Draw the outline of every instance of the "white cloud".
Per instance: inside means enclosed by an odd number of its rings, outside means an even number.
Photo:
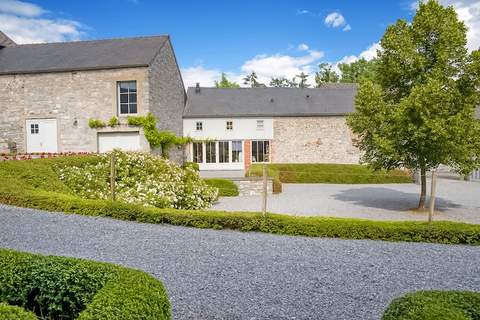
[[[347,64],[358,61],[358,60],[362,58],[368,61],[369,61],[376,57],[377,55],[377,50],[380,50],[381,48],[380,44],[378,42],[370,45],[368,48],[361,52],[358,56],[354,55],[345,56],[340,60],[333,64],[333,70],[339,74],[341,73],[339,68],[338,67],[339,64],[343,63],[347,63]]]
[[[299,15],[303,15],[312,13],[308,10],[303,9],[301,10],[297,10],[296,14]]]
[[[304,55],[297,56],[277,54],[271,55],[262,54],[254,57],[244,62],[240,68],[240,72],[226,72],[228,79],[243,86],[243,78],[248,74],[255,72],[258,77],[258,81],[268,85],[272,77],[284,77],[291,79],[302,72],[309,74],[309,83],[314,85],[314,78],[313,74],[317,69],[317,64],[324,55],[322,51],[311,50],[307,49]],[[185,86],[194,86],[198,82],[204,87],[214,86],[214,81],[220,79],[222,71],[215,69],[205,69],[202,65],[182,69],[182,75]]]
[[[70,20],[58,19],[44,17],[46,10],[34,4],[15,0],[0,0],[0,30],[16,42],[21,44],[26,43],[59,42],[63,41],[80,40],[84,34],[83,30],[85,27],[78,22]]]
[[[445,6],[453,6],[458,15],[459,19],[463,21],[468,28],[467,35],[467,46],[469,50],[475,50],[480,48],[480,2],[477,0],[439,0],[440,3]],[[418,1],[413,1],[410,5],[410,11],[415,12],[418,8]]]
[[[0,0],[0,12],[17,15],[31,17],[39,16],[46,12],[44,9],[35,4],[25,2],[16,0]]]
[[[309,46],[307,44],[303,43],[302,43],[298,45],[297,49],[300,51],[305,51],[309,50]]]
[[[277,54],[273,55],[258,55],[244,63],[241,68],[243,74],[247,74],[254,71],[257,73],[259,81],[268,84],[272,77],[284,77],[291,79],[300,73],[304,72],[311,75],[316,70],[318,61],[325,55],[322,51],[309,50],[307,55],[299,56],[298,57],[294,56]],[[313,83],[314,81],[312,76],[310,76],[309,82]]]
[[[341,13],[337,12],[332,12],[326,16],[324,22],[327,26],[335,28],[343,27],[342,30],[345,31],[349,31],[353,28],[349,25],[344,17]]]
[[[191,67],[182,69],[181,71],[185,87],[194,86],[198,83],[204,87],[209,87],[214,86],[214,82],[220,79],[221,75],[221,71],[217,69],[206,69],[202,66],[197,66],[195,67]]]

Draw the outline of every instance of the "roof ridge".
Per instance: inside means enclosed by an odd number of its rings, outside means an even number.
[[[18,44],[15,46],[22,46],[20,47],[31,46],[47,45],[56,44],[61,44],[82,43],[102,42],[106,41],[127,40],[141,39],[152,38],[159,38],[163,37],[168,38],[170,37],[169,34],[164,34],[162,35],[141,36],[131,37],[124,37],[110,38],[102,39],[84,40],[62,41],[53,42],[37,43]]]

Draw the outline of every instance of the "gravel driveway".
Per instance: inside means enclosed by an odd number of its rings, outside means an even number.
[[[409,211],[418,205],[420,186],[415,184],[373,184],[357,185],[335,184],[283,184],[283,193],[276,195],[270,195],[268,199],[268,212],[302,215],[311,215],[362,218],[377,220],[426,220],[426,213]],[[480,183],[443,179],[438,179],[437,190],[436,208],[438,211],[433,219],[442,220],[449,220],[480,224]],[[223,197],[212,208],[216,210],[239,211],[261,211],[261,200],[260,196]]]
[[[0,206],[0,246],[25,251],[79,257],[115,263],[144,270],[163,281],[168,290],[175,319],[378,319],[392,298],[412,290],[427,289],[460,289],[480,291],[480,249],[476,247],[410,243],[402,243],[279,236],[267,234],[208,230],[118,221],[110,219],[48,213],[33,210]]]

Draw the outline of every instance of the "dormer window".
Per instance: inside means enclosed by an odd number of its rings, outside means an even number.
[[[226,124],[226,129],[229,130],[233,130],[233,121],[227,121]]]
[[[196,130],[198,131],[202,131],[203,129],[203,122],[196,122]]]

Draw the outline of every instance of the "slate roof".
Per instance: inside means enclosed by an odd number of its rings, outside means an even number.
[[[354,111],[354,98],[358,87],[353,84],[335,84],[325,86],[321,88],[250,88],[226,89],[201,87],[198,94],[195,87],[188,88],[187,95],[187,102],[184,112],[184,118],[235,117],[287,117],[310,116],[323,116],[344,115]]]
[[[0,49],[0,74],[16,74],[49,72],[72,71],[106,69],[116,68],[148,66],[160,49],[169,40],[168,36],[153,36],[147,37],[84,41],[38,44],[30,44],[11,46]]]

